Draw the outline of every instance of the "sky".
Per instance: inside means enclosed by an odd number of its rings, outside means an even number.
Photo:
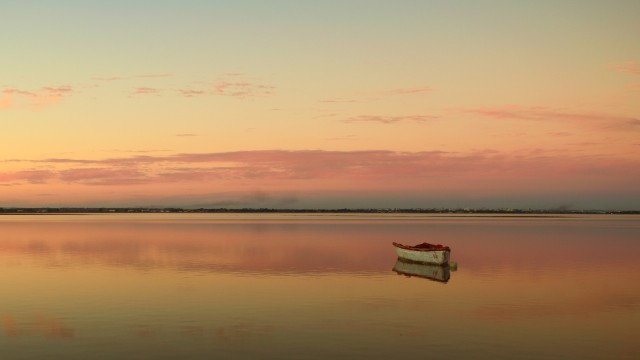
[[[355,0],[346,1],[276,0],[197,1],[193,0],[103,0],[0,1],[0,207],[41,206],[129,206],[331,208],[385,207],[410,208],[469,207],[473,208],[640,209],[640,3],[636,0],[499,1]]]

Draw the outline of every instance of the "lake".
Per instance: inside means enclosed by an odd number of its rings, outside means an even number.
[[[0,215],[0,355],[2,359],[342,359],[438,358],[457,359],[640,359],[640,216],[606,215],[564,216],[490,216],[271,214],[106,214],[102,215]],[[444,272],[409,264],[398,264],[392,241],[408,244],[427,242],[449,245],[458,270]],[[434,275],[425,277],[402,275],[407,269]]]

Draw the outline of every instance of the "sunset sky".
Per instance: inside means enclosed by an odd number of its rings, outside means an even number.
[[[331,208],[356,207],[490,207],[600,209],[640,209],[640,0],[495,1],[359,0],[340,1],[186,0],[78,0],[42,1],[1,1],[0,7],[0,206],[133,206]]]

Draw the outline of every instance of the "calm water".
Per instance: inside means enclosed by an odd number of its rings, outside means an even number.
[[[499,217],[224,215],[51,215],[47,216],[0,216],[0,359],[166,359],[191,358],[224,359],[347,359],[434,358],[459,359],[640,359],[640,217],[606,216],[509,218]],[[426,268],[413,270],[448,278],[447,283],[400,275],[392,270],[397,264],[391,241],[413,244],[425,241],[450,245],[459,270],[439,275]]]

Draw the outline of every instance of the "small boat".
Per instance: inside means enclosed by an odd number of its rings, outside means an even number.
[[[439,282],[446,283],[450,280],[450,270],[448,266],[410,262],[409,262],[401,258],[398,258],[392,270],[398,274],[410,277],[417,277]]]
[[[424,243],[413,246],[405,245],[393,242],[398,257],[408,261],[431,264],[444,265],[449,263],[451,249],[445,245]]]

